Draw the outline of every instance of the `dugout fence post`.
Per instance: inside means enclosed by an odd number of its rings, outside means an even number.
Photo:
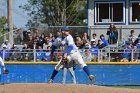
[[[3,52],[3,61],[5,61],[5,51],[6,49],[4,47]]]
[[[34,62],[36,62],[36,41],[34,44],[34,48],[33,52],[34,56]]]
[[[131,57],[131,62],[135,61],[134,60],[134,54],[133,56],[134,52],[132,48]]]

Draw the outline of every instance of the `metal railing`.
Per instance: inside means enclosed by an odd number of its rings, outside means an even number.
[[[105,48],[103,49],[99,49],[96,51],[95,51],[96,49],[83,49],[79,50],[85,62],[125,62],[129,61],[136,62],[140,60],[140,50],[132,49],[115,49]],[[19,62],[25,61],[30,62],[39,62],[43,61],[44,62],[55,61],[59,61],[60,58],[63,54],[63,50],[59,50],[55,51],[53,59],[52,60],[50,53],[51,55],[51,51],[49,50],[43,51],[45,50],[30,49],[26,50],[22,50],[22,51],[18,49],[14,50],[0,50],[1,52],[1,56],[5,61],[14,62],[18,61]],[[94,51],[96,52],[93,52]]]

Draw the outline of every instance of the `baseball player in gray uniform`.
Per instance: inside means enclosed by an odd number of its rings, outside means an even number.
[[[63,64],[63,73],[62,80],[62,84],[65,84],[67,72],[69,69],[70,74],[72,77],[73,84],[76,84],[76,79],[74,69],[74,67],[76,63],[74,61],[72,62],[64,61]]]
[[[63,60],[67,60],[69,62],[73,62],[71,61],[77,62],[86,73],[91,81],[95,80],[94,79],[94,77],[90,72],[87,65],[86,64],[83,59],[77,47],[74,42],[73,38],[70,34],[69,31],[70,31],[69,27],[64,27],[62,30],[65,36],[64,40],[60,43],[63,45],[65,45],[64,55],[63,56]],[[59,63],[56,65],[54,70],[51,76],[51,79],[47,82],[49,83],[53,83],[53,80],[54,78],[57,74],[60,69],[63,65],[63,61],[59,61],[61,62],[57,62]]]

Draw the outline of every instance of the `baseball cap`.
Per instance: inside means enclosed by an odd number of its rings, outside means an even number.
[[[62,28],[62,31],[70,31],[69,27],[67,26],[66,26]]]
[[[97,40],[93,39],[92,38],[91,42],[95,42]]]

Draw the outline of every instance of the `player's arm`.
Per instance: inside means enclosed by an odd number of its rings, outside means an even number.
[[[4,71],[6,68],[3,60],[0,56],[0,58],[1,65]]]

